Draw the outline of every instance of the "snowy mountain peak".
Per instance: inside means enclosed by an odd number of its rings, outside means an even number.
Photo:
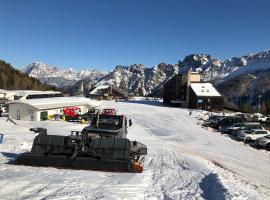
[[[47,76],[58,72],[59,71],[58,68],[54,67],[51,67],[41,62],[34,62],[32,63],[22,70],[25,73],[32,77],[36,77],[37,78],[41,76]]]
[[[67,87],[75,84],[76,82],[86,78],[89,80],[96,81],[103,77],[106,73],[102,72],[98,70],[94,70],[86,69],[79,72],[70,67],[66,69],[61,69],[54,66],[50,66],[41,62],[33,62],[25,68],[22,71],[32,77],[38,78],[41,81],[45,83],[59,87]]]
[[[140,95],[144,95],[149,94],[162,87],[163,82],[166,81],[174,75],[178,73],[178,66],[171,64],[160,63],[160,64],[151,68],[147,68],[142,64],[136,64],[125,66],[121,66],[119,65],[115,67],[115,69],[97,83],[97,85],[108,84],[112,84],[126,91],[134,93],[139,93]]]
[[[247,74],[256,71],[270,69],[270,49],[262,52],[253,54],[247,54],[241,57],[236,57],[223,61],[208,54],[193,54],[186,56],[183,60],[179,60],[178,64],[172,64],[160,63],[152,67],[146,67],[142,64],[122,65],[117,65],[111,72],[107,74],[98,70],[85,69],[78,72],[71,68],[65,69],[65,70],[49,66],[41,62],[35,62],[29,65],[24,71],[31,76],[35,77],[44,82],[60,87],[69,87],[79,81],[85,80],[86,83],[90,82],[97,85],[104,84],[110,84],[132,93],[151,94],[156,93],[156,91],[161,91],[163,83],[179,72],[183,73],[190,69],[200,72],[204,81],[210,81],[215,83],[220,83],[228,80],[243,74]]]

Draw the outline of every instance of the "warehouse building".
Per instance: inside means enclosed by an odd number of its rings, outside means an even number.
[[[90,108],[99,106],[100,103],[96,101],[87,98],[81,97],[54,97],[54,98],[32,99],[23,100],[15,101],[8,103],[9,107],[9,116],[11,119],[29,121],[41,121],[47,119],[47,116],[50,115],[59,114],[63,114],[63,109],[66,107],[70,107],[75,106],[81,108],[81,112],[83,113],[87,112]]]
[[[196,109],[213,110],[223,110],[224,100],[222,96],[214,87],[211,83],[205,83],[201,81],[201,77],[200,73],[196,72],[189,71],[184,74],[177,74],[164,84],[163,89],[163,103],[166,105],[178,107],[183,107]]]

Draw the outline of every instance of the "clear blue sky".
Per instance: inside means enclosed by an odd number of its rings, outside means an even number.
[[[255,52],[270,49],[270,0],[166,0],[162,1],[156,0],[44,0],[0,0],[0,57],[18,68],[24,67],[34,61],[42,61],[49,64],[61,67],[73,67],[77,69],[95,67],[105,70],[110,70],[116,65],[120,64],[124,65],[138,63],[142,63],[149,67],[161,62],[176,63],[185,56],[192,53],[208,53],[221,59],[244,55],[249,52]]]

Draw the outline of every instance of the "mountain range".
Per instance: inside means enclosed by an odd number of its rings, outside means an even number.
[[[71,68],[66,69],[62,69],[54,66],[50,66],[41,62],[33,62],[23,69],[22,72],[27,74],[31,77],[38,78],[41,82],[49,84],[55,86],[59,88],[68,88],[75,84],[83,79],[88,79],[95,83],[97,81],[102,77],[107,73],[102,72],[98,70],[89,70],[91,69],[82,70],[79,72]]]
[[[270,75],[270,49],[256,54],[249,54],[239,57],[235,57],[223,61],[210,55],[204,54],[193,54],[188,56],[174,64],[161,63],[155,66],[149,68],[141,64],[134,64],[126,66],[120,65],[116,66],[112,71],[105,73],[98,70],[85,70],[78,72],[72,69],[63,70],[56,67],[51,67],[40,62],[35,62],[26,67],[23,72],[38,79],[44,83],[49,84],[75,92],[78,86],[82,82],[88,86],[87,92],[93,85],[111,84],[131,93],[143,95],[162,95],[162,84],[178,73],[185,72],[190,69],[201,72],[203,81],[212,82],[228,100],[233,102],[236,106],[250,107],[246,109],[254,109],[258,103],[258,95],[262,95],[262,99],[268,106],[267,94],[270,93],[270,80],[266,74]]]

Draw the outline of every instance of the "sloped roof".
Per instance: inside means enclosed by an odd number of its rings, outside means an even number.
[[[28,90],[0,90],[0,91],[1,94],[5,94],[6,97],[15,96],[15,95],[22,96],[36,94],[57,94],[62,92],[56,91],[44,91]]]
[[[110,85],[101,85],[96,87],[89,93],[95,95],[100,95],[101,94],[100,91],[102,89],[108,89],[106,88],[110,87]]]
[[[108,85],[100,85],[96,87],[91,91],[90,90],[90,94],[95,95],[99,95],[103,94],[101,92],[101,90],[106,89],[110,87],[112,87],[112,89],[120,93],[124,96],[126,96],[126,93],[120,89],[116,87]]]
[[[81,97],[54,97],[52,98],[32,99],[16,101],[11,102],[8,104],[26,104],[34,107],[39,110],[43,110],[56,108],[60,108],[70,106],[74,106],[87,105],[95,107],[100,105],[100,102],[87,98]]]
[[[221,97],[221,95],[215,88],[211,83],[191,83],[191,87],[194,92],[197,96],[206,96],[217,97]]]

